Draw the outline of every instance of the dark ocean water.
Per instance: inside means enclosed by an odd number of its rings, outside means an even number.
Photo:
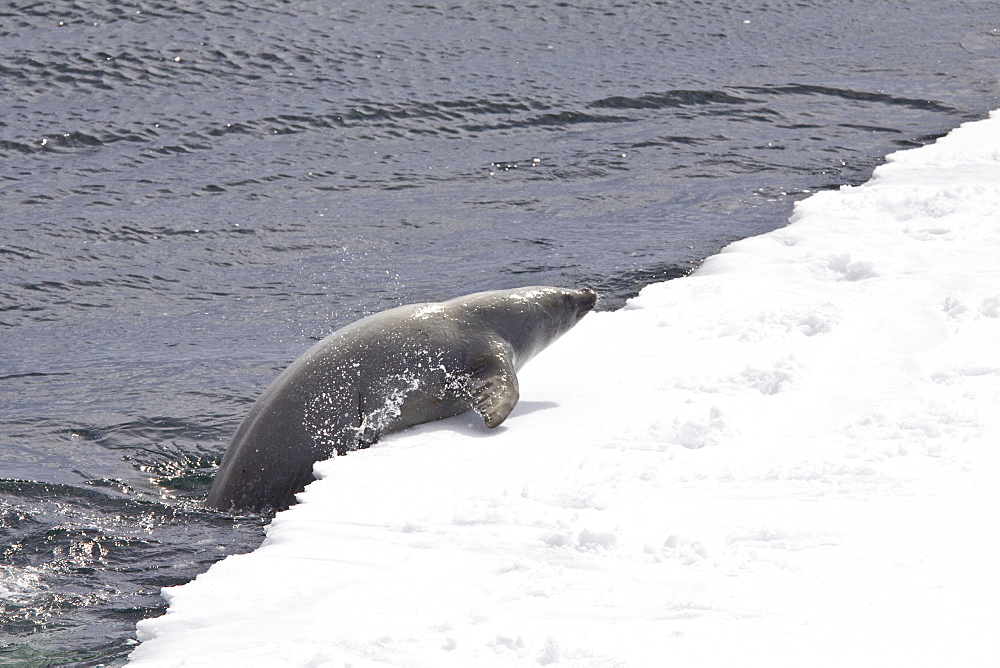
[[[1000,106],[1000,15],[995,1],[872,0],[592,2],[251,2],[179,0],[85,2],[12,0],[0,7],[0,665],[121,664],[132,647],[135,621],[164,612],[159,587],[186,582],[223,556],[257,547],[266,519],[232,517],[199,508],[226,443],[252,401],[281,368],[330,330],[370,312],[404,303],[527,284],[589,285],[601,291],[603,308],[615,308],[646,284],[683,275],[728,242],[784,225],[794,201],[816,190],[864,182],[888,152],[921,145]]]

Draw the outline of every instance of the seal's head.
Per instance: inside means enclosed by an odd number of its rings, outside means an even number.
[[[596,305],[597,294],[589,288],[575,289],[536,286],[471,295],[463,299],[469,302],[478,316],[487,320],[492,328],[514,348],[514,367],[519,368],[537,353],[570,329]]]
[[[532,300],[551,317],[559,321],[555,326],[553,333],[555,338],[572,327],[596,306],[597,294],[589,288],[575,289],[569,289],[546,287],[539,288],[527,288],[515,291],[513,297]]]

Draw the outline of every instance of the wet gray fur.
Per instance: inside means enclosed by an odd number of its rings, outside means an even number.
[[[594,291],[542,287],[477,293],[443,302],[407,305],[369,316],[330,334],[295,361],[265,390],[235,434],[223,458],[205,504],[225,511],[262,512],[285,509],[313,478],[314,462],[374,444],[381,435],[433,420],[454,416],[474,408],[491,428],[502,424],[517,403],[519,394],[516,372],[533,356],[576,324],[597,302]]]

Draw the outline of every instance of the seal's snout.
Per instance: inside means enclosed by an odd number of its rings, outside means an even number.
[[[583,288],[578,291],[579,295],[578,302],[578,319],[581,318],[588,313],[595,307],[598,297],[596,292],[589,288]]]

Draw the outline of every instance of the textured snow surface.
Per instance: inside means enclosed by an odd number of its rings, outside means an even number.
[[[732,244],[690,277],[650,286],[621,311],[592,314],[522,370],[522,401],[504,427],[488,432],[474,414],[416,428],[367,450],[317,464],[320,480],[306,488],[298,505],[274,518],[264,544],[253,553],[229,557],[187,585],[164,589],[170,611],[140,624],[134,666],[609,665],[722,665],[722,660],[759,665],[986,665],[1000,654],[1000,500],[1000,111],[988,119],[964,125],[930,147],[895,153],[864,186],[816,194],[798,204],[787,228]]]

